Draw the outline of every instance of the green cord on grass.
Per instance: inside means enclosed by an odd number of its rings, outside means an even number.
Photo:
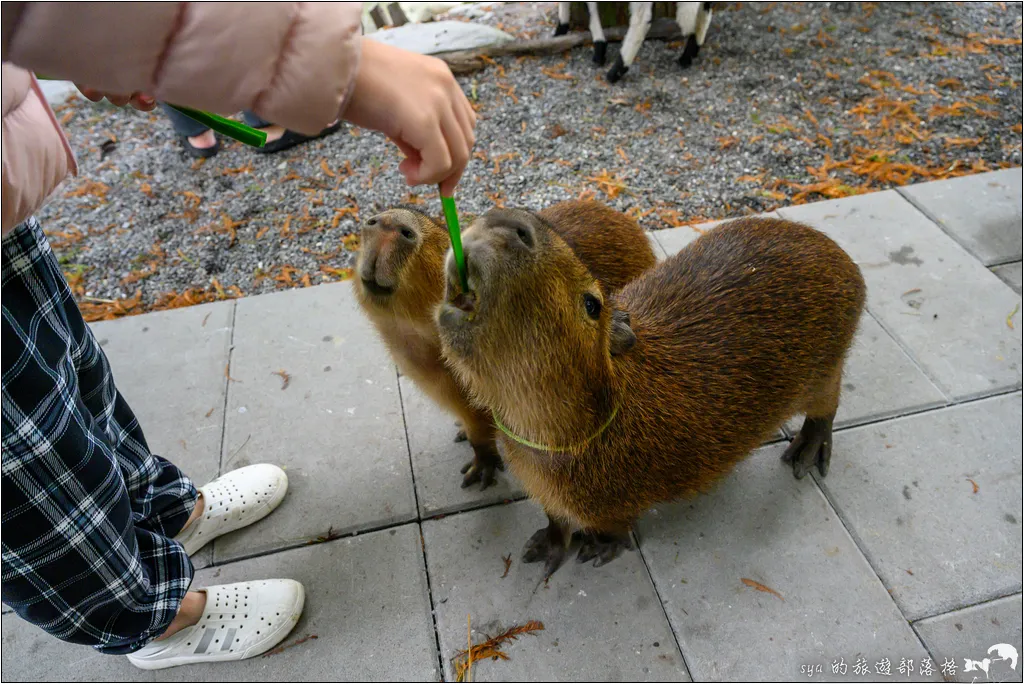
[[[447,227],[452,244],[452,248],[459,274],[462,288],[465,293],[469,292],[466,263],[461,240],[460,230],[455,203],[453,197],[445,197],[441,194],[441,201]]]

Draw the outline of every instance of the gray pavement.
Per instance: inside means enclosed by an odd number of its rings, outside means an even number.
[[[460,489],[459,467],[472,456],[469,445],[453,443],[454,422],[397,371],[343,283],[94,324],[125,396],[141,417],[151,448],[177,462],[199,482],[248,463],[271,461],[286,467],[292,487],[282,508],[256,525],[219,539],[196,559],[196,587],[248,578],[293,577],[307,585],[307,610],[286,644],[314,636],[278,654],[241,663],[146,673],[85,647],[63,644],[6,611],[2,618],[2,680],[159,681],[316,680],[431,681],[454,678],[453,655],[466,648],[468,615],[474,642],[531,619],[546,627],[505,646],[508,659],[475,663],[474,680],[787,681],[1021,681],[1024,663],[1006,658],[1004,644],[1022,650],[1022,578],[1021,169],[1010,170],[779,210],[778,215],[819,227],[839,242],[859,264],[869,286],[868,307],[847,366],[830,475],[796,481],[779,460],[784,444],[762,446],[706,496],[656,507],[635,528],[637,548],[601,569],[569,562],[544,585],[539,566],[520,563],[520,549],[544,516],[507,474],[488,491]],[[671,256],[712,225],[651,233],[659,256]]]

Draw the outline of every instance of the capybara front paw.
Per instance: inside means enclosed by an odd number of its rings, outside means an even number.
[[[496,471],[504,471],[505,467],[500,455],[494,448],[485,450],[480,450],[475,453],[473,460],[462,467],[461,472],[464,476],[461,487],[466,488],[475,483],[481,482],[481,491],[497,483]]]

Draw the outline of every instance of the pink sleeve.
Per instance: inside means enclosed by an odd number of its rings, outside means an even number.
[[[105,92],[124,94],[142,92],[167,102],[230,115],[245,108],[272,122],[305,134],[314,134],[338,117],[352,88],[361,53],[361,3],[245,2],[206,3],[120,2],[57,3],[26,3],[13,11],[7,6],[3,31],[4,59],[43,75],[69,80]]]

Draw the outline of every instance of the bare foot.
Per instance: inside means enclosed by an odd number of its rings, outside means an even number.
[[[277,125],[271,125],[264,128],[260,129],[267,134],[266,142],[269,143],[279,139],[284,135],[286,129]]]
[[[210,128],[203,133],[197,136],[189,137],[188,140],[192,146],[198,149],[208,149],[213,147],[216,145],[217,141],[215,134]]]
[[[204,499],[201,492],[200,492],[193,510],[182,530],[183,531],[185,530],[197,520],[201,517],[205,509]]]
[[[156,639],[157,641],[165,639],[182,630],[198,623],[203,614],[206,603],[206,591],[188,591],[183,598],[177,614],[165,632]]]

